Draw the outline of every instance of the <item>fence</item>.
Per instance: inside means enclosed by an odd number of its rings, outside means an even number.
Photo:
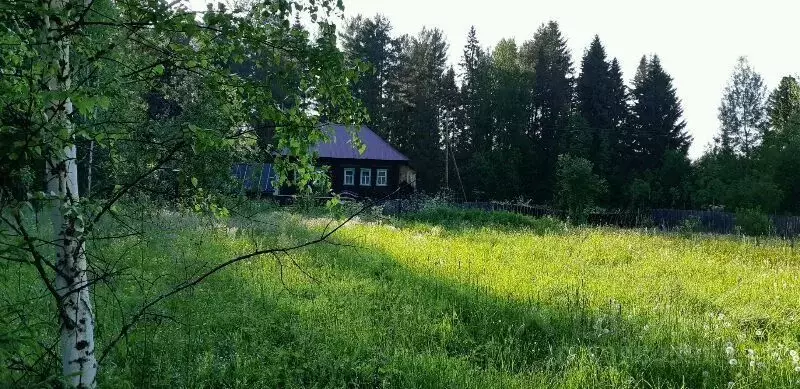
[[[599,226],[613,226],[623,228],[655,228],[665,231],[674,231],[688,228],[696,232],[702,232],[722,234],[732,234],[737,232],[736,217],[734,213],[721,211],[686,210],[668,209],[644,209],[640,210],[590,213],[587,219],[587,224]],[[462,202],[446,204],[450,207],[462,209],[475,209],[488,212],[499,211],[510,212],[535,217],[543,217],[547,216],[564,219],[566,215],[562,211],[542,206],[494,202]],[[774,215],[769,217],[773,226],[772,235],[783,237],[794,237],[800,235],[800,216],[780,216]],[[419,211],[425,207],[424,201],[405,199],[387,201],[384,205],[384,213],[391,214],[399,214]]]

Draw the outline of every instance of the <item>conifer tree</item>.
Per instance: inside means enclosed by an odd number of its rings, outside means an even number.
[[[637,155],[637,161],[641,171],[648,170],[654,171],[660,168],[667,151],[678,151],[685,155],[688,151],[691,138],[686,131],[686,122],[682,119],[683,111],[682,104],[672,83],[672,78],[662,67],[658,56],[653,56],[649,60],[643,56],[635,77],[632,93],[633,100],[631,120],[634,142],[634,149]]]
[[[394,137],[393,130],[397,124],[393,120],[392,110],[396,108],[394,99],[398,96],[397,85],[397,80],[399,68],[400,42],[397,38],[391,37],[392,27],[388,19],[379,14],[370,19],[359,15],[348,21],[341,36],[343,50],[349,59],[363,62],[370,70],[363,73],[353,87],[354,95],[362,101],[370,116],[370,125],[378,133],[391,142]]]
[[[462,99],[464,115],[465,134],[468,138],[469,148],[468,152],[472,153],[492,150],[493,144],[491,105],[490,58],[480,46],[474,25],[469,30],[467,42],[464,48],[462,59],[460,64],[462,80]]]
[[[534,198],[539,201],[551,201],[555,179],[555,169],[559,151],[559,143],[569,132],[573,94],[573,70],[571,56],[557,22],[551,21],[539,27],[532,40],[523,44],[522,55],[523,65],[532,72],[531,109],[530,127],[527,132],[536,143],[537,167],[538,172],[531,171],[526,179],[532,180],[532,188]]]
[[[444,154],[441,148],[440,120],[442,81],[446,67],[448,45],[441,30],[423,28],[419,34],[406,40],[402,50],[399,84],[399,100],[397,133],[395,145],[420,167],[417,171],[417,187],[428,192],[437,192],[443,180],[444,162]]]
[[[581,67],[581,72],[576,84],[577,111],[585,122],[585,133],[582,137],[588,141],[588,153],[587,157],[594,166],[595,170],[605,176],[609,173],[613,149],[617,136],[616,132],[618,123],[615,122],[614,111],[617,108],[613,88],[617,85],[613,84],[611,69],[611,64],[607,61],[606,52],[597,34],[584,54]]]
[[[770,95],[768,101],[768,114],[771,127],[776,130],[783,131],[790,123],[791,118],[800,113],[800,85],[794,77],[787,76],[782,78],[779,85]]]

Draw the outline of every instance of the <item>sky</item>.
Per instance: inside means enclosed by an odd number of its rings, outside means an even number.
[[[800,75],[800,50],[797,43],[800,35],[800,0],[558,0],[534,1],[492,0],[344,0],[344,17],[352,17],[360,13],[368,17],[379,13],[390,19],[396,35],[415,34],[424,27],[436,27],[442,30],[450,43],[449,62],[456,67],[459,62],[470,26],[475,25],[481,45],[491,49],[501,38],[514,38],[519,44],[531,38],[540,25],[550,20],[558,22],[571,50],[576,74],[584,51],[595,34],[599,35],[609,56],[618,58],[623,68],[625,80],[629,84],[642,55],[658,54],[664,68],[674,79],[674,84],[682,101],[688,133],[694,138],[689,157],[697,159],[719,129],[717,113],[723,90],[739,56],[746,56],[755,70],[762,75],[769,90],[773,89],[784,75]],[[206,0],[190,0],[193,9]]]

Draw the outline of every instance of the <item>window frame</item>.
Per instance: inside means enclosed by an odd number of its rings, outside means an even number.
[[[380,168],[382,169],[376,169],[376,175],[375,186],[385,187],[388,186],[388,169],[384,168]],[[381,178],[383,178],[383,183],[381,183]],[[383,176],[381,176],[381,173],[383,173]]]
[[[346,186],[355,186],[355,175],[356,169],[354,168],[344,168],[343,171],[343,185]],[[349,183],[348,182],[347,177],[348,179],[348,172],[352,173],[350,176],[351,179]]]
[[[372,186],[372,169],[370,168],[360,168],[359,177],[359,186],[369,187]],[[364,182],[364,178],[366,177],[366,185]],[[365,177],[364,173],[367,173]]]

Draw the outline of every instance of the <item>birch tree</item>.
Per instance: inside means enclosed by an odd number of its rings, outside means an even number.
[[[47,196],[52,199],[52,222],[56,245],[55,276],[54,290],[60,321],[60,339],[62,374],[69,386],[78,388],[95,387],[98,364],[95,357],[94,318],[91,298],[89,294],[84,232],[84,221],[78,206],[79,198],[76,146],[71,119],[73,109],[69,94],[72,80],[70,56],[71,46],[67,32],[72,26],[72,17],[70,9],[75,9],[74,4],[66,3],[62,0],[51,0],[44,5],[43,25],[46,38],[45,47],[49,50],[50,72],[47,83],[48,91],[59,97],[49,101],[45,109],[45,122],[51,123],[51,130],[59,134],[62,142],[52,142],[53,151],[46,161]],[[91,7],[91,0],[86,0],[85,8]]]
[[[359,102],[350,95],[350,85],[358,71],[349,67],[336,47],[336,34],[332,19],[342,6],[331,0],[265,1],[229,9],[221,4],[196,13],[175,2],[115,2],[107,0],[45,0],[41,2],[11,1],[0,7],[0,123],[5,178],[0,188],[0,260],[27,265],[39,276],[42,290],[52,299],[58,321],[58,352],[61,368],[58,378],[66,387],[91,388],[97,385],[100,364],[148,311],[167,298],[203,281],[209,275],[237,262],[288,248],[263,248],[231,260],[198,277],[179,284],[150,301],[142,301],[141,307],[117,325],[118,332],[97,339],[91,292],[96,283],[113,276],[112,272],[90,272],[92,255],[86,250],[86,241],[114,222],[106,217],[132,193],[145,186],[169,166],[177,182],[188,182],[186,195],[173,201],[206,201],[214,211],[215,182],[227,176],[229,163],[245,154],[255,142],[252,121],[272,126],[272,147],[288,151],[292,158],[275,157],[283,181],[297,170],[299,188],[320,179],[309,147],[325,137],[320,124],[323,119],[344,123],[362,123],[366,117]],[[110,171],[96,175],[92,197],[80,197],[78,160],[82,158],[78,140],[91,145],[92,153],[101,148],[109,156]],[[31,224],[35,209],[43,205],[50,211],[52,231],[40,230]],[[290,23],[292,12],[304,12],[317,28],[316,38]],[[23,356],[15,356],[24,371],[39,362],[26,363]],[[37,176],[47,183],[41,188]],[[40,339],[43,349],[48,340]]]

